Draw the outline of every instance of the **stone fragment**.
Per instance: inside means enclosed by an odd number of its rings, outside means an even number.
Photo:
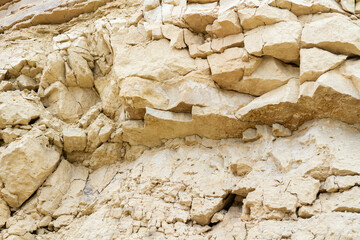
[[[267,5],[262,5],[257,8],[243,8],[238,10],[239,17],[241,22],[241,26],[246,30],[250,30],[261,26],[274,24],[279,22],[292,21],[297,21],[296,15],[285,9],[281,9]]]
[[[0,199],[0,227],[3,227],[8,219],[10,218],[10,210],[6,202],[2,199]]]
[[[86,131],[87,131],[87,140],[88,138],[86,151],[89,152],[93,152],[100,144],[105,142],[109,139],[111,134],[114,130],[114,128],[112,120],[107,117],[103,114],[101,112],[101,114],[97,116],[96,120],[92,123],[89,126]]]
[[[222,52],[226,49],[228,48],[235,47],[244,47],[244,35],[241,33],[233,35],[231,35],[227,36],[223,38],[217,38],[212,40],[211,45],[212,50],[217,53]]]
[[[93,169],[97,169],[105,165],[109,165],[112,164],[121,159],[121,149],[122,145],[117,143],[104,143],[93,152],[89,161],[90,162],[85,162],[84,164],[88,165]]]
[[[339,5],[335,0],[326,0],[328,1],[320,0],[304,0],[300,1],[296,0],[270,0],[269,5],[276,7],[288,9],[296,15],[298,16],[302,15],[320,13],[334,12],[338,12],[342,13],[344,12]]]
[[[245,49],[241,48],[227,48],[223,53],[219,54],[213,54],[208,56],[208,60],[211,70],[213,80],[219,84],[222,88],[232,89],[235,84],[242,79],[244,72],[244,67],[245,67],[243,63],[248,57],[247,53],[246,53]]]
[[[342,15],[335,15],[330,17],[322,19],[305,24],[302,33],[301,39],[301,43],[302,47],[308,48],[313,47],[317,47],[337,54],[352,55],[360,55],[360,44],[357,36],[359,36],[360,32],[360,26],[358,25],[347,17]],[[338,29],[337,31],[333,31],[333,29]]]
[[[169,39],[170,41],[170,46],[179,49],[181,49],[186,47],[184,40],[184,33],[183,29],[181,29],[173,25],[169,24],[166,24],[162,26],[162,32],[165,38]]]
[[[16,79],[20,90],[28,89],[29,90],[35,90],[39,87],[38,86],[37,82],[33,79],[29,77],[22,74]]]
[[[215,35],[218,38],[224,37],[226,36],[241,33],[242,29],[240,25],[238,16],[235,12],[230,10],[222,13],[219,16],[213,23],[214,24],[206,26],[206,31],[211,34]]]
[[[223,199],[221,198],[194,198],[192,202],[191,211],[191,218],[199,224],[204,225],[210,223],[212,217],[216,212],[220,210],[223,204]]]
[[[46,89],[42,98],[44,106],[46,106],[48,111],[49,111],[57,117],[67,122],[74,122],[78,120],[90,107],[96,104],[99,100],[99,98],[93,90],[89,88],[84,88],[74,87],[66,88],[65,85],[60,82],[56,82]]]
[[[244,76],[242,80],[239,82],[234,90],[245,93],[248,93],[252,95],[258,96],[270,91],[283,85],[287,83],[289,80],[299,78],[299,69],[290,65],[285,64],[278,60],[271,57],[265,56],[260,64],[252,74],[248,76]]]
[[[187,29],[184,29],[184,40],[187,46],[190,46],[195,44],[200,45],[204,43],[204,39],[201,36],[194,33]]]
[[[59,152],[53,147],[48,147],[48,139],[38,130],[34,130],[23,136],[21,140],[12,142],[0,155],[0,177],[5,186],[1,191],[1,195],[6,202],[12,207],[18,207],[32,195],[54,169],[60,157]]]
[[[289,21],[287,22],[280,22],[272,25],[266,26],[262,26],[246,32],[244,40],[245,48],[250,54],[257,56],[268,55],[286,62],[296,62],[299,57],[299,46],[300,38],[302,27],[300,23],[296,21]]]
[[[63,130],[63,134],[64,148],[65,151],[71,153],[69,152],[78,151],[82,151],[85,149],[87,142],[86,134],[84,130],[80,128],[68,128]]]
[[[3,141],[7,144],[12,142],[23,135],[28,131],[23,129],[17,128],[6,128],[0,131],[0,135]]]
[[[5,92],[0,92],[0,129],[6,127],[6,125],[28,125],[30,121],[39,117],[41,112],[39,108],[35,104],[35,103],[27,99],[26,95],[23,94],[19,91],[9,91]]]
[[[114,45],[114,64],[113,68],[119,79],[121,79],[132,76],[136,76],[157,81],[164,81],[176,77],[184,75],[194,70],[196,66],[193,59],[190,56],[187,50],[178,50],[171,48],[168,40],[162,39],[158,41],[153,41],[145,46],[131,46],[131,47],[120,45]],[[163,67],[159,68],[159,66],[167,66]]]
[[[248,128],[250,129],[245,130],[242,135],[243,135],[242,138],[244,142],[249,142],[257,140],[259,137],[258,133],[257,135],[257,130],[253,128]]]
[[[359,61],[356,59],[352,59],[345,61],[345,62],[340,68],[340,70],[341,74],[347,78],[351,79],[352,82],[358,91],[360,92],[360,61]]]
[[[156,8],[160,5],[160,1],[158,0],[145,0],[143,4],[143,9],[144,11],[148,11]]]
[[[187,8],[183,16],[184,19],[187,25],[195,32],[205,32],[206,28],[206,26],[213,23],[217,17],[217,13],[218,11],[217,7],[217,3],[209,3],[205,4],[188,4]]]
[[[286,128],[280,124],[274,123],[272,126],[272,132],[274,136],[279,137],[286,137],[291,136],[291,130],[287,128]]]
[[[313,81],[315,80],[326,71],[336,68],[338,66],[346,60],[346,55],[337,55],[327,51],[317,48],[311,48],[309,49],[300,49],[300,82],[302,83],[306,81]]]
[[[43,72],[40,85],[44,88],[48,87],[48,86],[57,81],[65,82],[65,69],[64,60],[60,54],[59,52],[53,52],[48,55],[47,60],[47,64]]]
[[[341,0],[340,3],[342,8],[346,11],[354,14],[355,12],[355,1],[349,0]]]
[[[93,87],[94,83],[94,81],[93,74],[86,60],[78,53],[70,49],[68,50],[69,58],[69,62],[70,66],[72,69],[76,78],[77,83],[79,87],[88,88],[89,88]]]
[[[200,45],[198,44],[194,44],[189,46],[189,53],[191,57],[195,58],[199,57],[201,58],[205,58],[210,55],[211,55],[213,51],[212,52],[211,46],[211,42],[207,42],[205,43]]]

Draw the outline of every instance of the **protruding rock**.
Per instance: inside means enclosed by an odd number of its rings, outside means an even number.
[[[213,51],[217,53],[219,52],[223,52],[225,49],[233,47],[243,47],[244,45],[244,34],[240,33],[239,34],[231,35],[221,38],[213,39],[211,43],[211,47]]]
[[[272,25],[259,27],[247,32],[246,32],[244,41],[245,45],[245,49],[251,54],[256,56],[269,55],[279,59],[286,62],[296,62],[299,57],[299,46],[300,38],[302,27],[300,23],[296,21],[290,21],[288,22],[280,22]]]
[[[302,47],[316,47],[335,53],[339,54],[352,55],[360,55],[360,43],[358,37],[360,33],[360,26],[358,25],[347,17],[342,15],[335,15],[330,17],[311,22],[305,25],[303,31],[302,30],[301,43]],[[334,31],[335,28],[338,31]]]
[[[11,91],[6,92],[0,92],[0,129],[6,127],[6,125],[16,125],[18,124],[22,125],[26,125],[33,119],[37,119],[40,115],[40,109],[36,107],[34,103],[27,99],[26,94],[23,94],[18,91]]]
[[[80,128],[69,128],[63,130],[64,149],[66,152],[79,151],[83,151],[85,148],[87,143],[86,134],[84,130]]]
[[[205,4],[190,4],[188,5],[183,17],[185,21],[192,30],[196,32],[205,32],[206,26],[213,23],[217,16],[218,9],[217,8],[217,3],[209,3]]]
[[[27,199],[32,195],[54,169],[60,157],[60,153],[53,148],[55,147],[48,147],[48,139],[39,130],[35,130],[23,136],[21,140],[12,142],[0,155],[0,176],[5,186],[1,191],[1,195],[6,202],[12,207],[18,207]]]
[[[86,88],[90,88],[94,85],[94,81],[93,74],[86,60],[78,53],[72,50],[68,50],[69,56],[69,62],[71,67],[74,72],[77,82],[78,86],[81,87]]]
[[[263,5],[257,8],[243,8],[238,10],[239,15],[242,27],[247,30],[250,30],[260,26],[269,25],[285,21],[297,21],[297,16],[292,13],[288,10],[284,9],[281,9],[267,5]]]
[[[311,48],[309,49],[300,49],[300,82],[302,83],[306,81],[313,81],[315,80],[326,71],[333,69],[340,65],[348,57],[344,55],[337,55],[327,51],[317,48]]]
[[[162,26],[162,32],[164,36],[165,37],[170,40],[170,46],[179,49],[181,49],[186,47],[184,40],[184,30],[180,28],[170,24],[166,24]]]
[[[284,137],[291,136],[291,130],[279,124],[276,123],[272,125],[272,132],[274,136],[279,137]]]
[[[260,64],[252,74],[248,76],[244,76],[242,80],[238,83],[236,88],[233,89],[244,93],[248,93],[252,95],[258,96],[270,91],[285,84],[290,80],[299,78],[299,69],[293,66],[285,64],[278,60],[271,57],[265,56]]]
[[[302,15],[320,13],[334,12],[338,12],[342,13],[344,12],[336,1],[334,0],[325,1],[321,0],[308,1],[308,0],[303,1],[291,0],[271,0],[269,3],[271,6],[288,9],[289,10],[298,16]]]
[[[229,11],[224,12],[219,15],[218,19],[215,20],[212,25],[208,25],[206,28],[207,32],[214,35],[219,38],[224,37],[226,36],[241,33],[242,29],[240,25],[238,15],[233,11],[229,10]]]

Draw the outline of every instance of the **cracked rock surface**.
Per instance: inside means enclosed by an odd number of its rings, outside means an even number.
[[[360,1],[352,0],[75,0],[58,1],[0,0],[0,240],[37,239],[188,239],[193,240],[322,239],[360,239]]]

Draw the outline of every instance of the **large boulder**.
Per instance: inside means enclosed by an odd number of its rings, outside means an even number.
[[[56,166],[60,158],[60,153],[53,147],[49,146],[49,139],[43,135],[41,131],[35,129],[30,132],[17,141],[12,142],[0,155],[0,176],[1,180],[4,184],[4,188],[1,189],[1,195],[6,202],[12,207],[18,207],[32,195],[52,172]]]

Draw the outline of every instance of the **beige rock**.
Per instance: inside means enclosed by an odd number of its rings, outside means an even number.
[[[78,53],[72,50],[68,50],[69,56],[69,62],[70,66],[74,72],[78,86],[80,87],[87,88],[91,88],[94,84],[93,74],[86,60]]]
[[[195,44],[200,45],[204,43],[204,39],[201,36],[194,33],[187,29],[184,29],[184,40],[186,44],[186,45],[190,46]]]
[[[119,45],[114,45],[114,70],[120,79],[131,76],[135,76],[158,81],[164,81],[176,77],[184,75],[196,69],[195,68],[194,60],[190,56],[187,50],[176,50],[171,48],[168,40],[163,39],[158,41],[154,41],[145,46],[134,46],[130,47]],[[159,68],[159,66],[168,66],[166,67]]]
[[[312,22],[304,25],[304,27],[301,38],[301,43],[302,47],[316,47],[335,53],[339,54],[352,55],[360,55],[360,49],[359,42],[357,37],[360,30],[360,26],[355,23],[345,16],[339,15],[334,15],[334,16]],[[333,31],[333,29],[338,29],[338,31]]]
[[[121,144],[115,143],[104,143],[94,151],[88,164],[92,169],[97,169],[101,167],[101,166],[108,165],[112,164],[121,159]]]
[[[272,125],[272,132],[274,136],[279,137],[284,137],[291,136],[291,130],[286,128],[283,126],[279,124],[276,123]]]
[[[287,65],[278,60],[274,59],[275,58],[265,56],[260,64],[252,74],[248,76],[244,76],[234,89],[240,92],[247,93],[257,96],[261,95],[285,84],[291,79],[295,79],[299,77],[299,69],[290,65]]]
[[[65,160],[62,160],[57,168],[53,174],[47,179],[43,185],[39,190],[39,194],[37,198],[37,208],[39,212],[48,216],[53,214],[61,205],[63,200],[65,200],[64,196],[68,191],[74,183],[80,179],[85,182],[88,174],[88,170],[84,167],[76,167]],[[47,221],[46,226],[50,223],[51,219]]]
[[[250,128],[246,130],[243,133],[243,134],[242,138],[244,142],[249,142],[257,140],[259,137],[258,133],[257,135],[257,130],[253,128]]]
[[[243,8],[238,10],[239,17],[241,22],[241,26],[246,30],[250,30],[261,26],[274,24],[279,22],[290,21],[297,21],[296,15],[285,9],[281,9],[267,5],[262,5],[257,8]]]
[[[184,40],[184,31],[181,29],[173,25],[169,24],[166,24],[161,27],[164,37],[170,40],[170,46],[179,49],[181,49],[186,47]]]
[[[317,13],[338,12],[342,13],[343,11],[336,1],[334,0],[325,1],[323,0],[312,0],[314,1],[308,0],[297,1],[295,0],[271,0],[269,3],[271,6],[288,9],[298,16],[301,15]]]
[[[218,11],[217,7],[217,3],[209,3],[205,4],[188,4],[187,8],[183,16],[184,19],[186,23],[193,31],[198,32],[205,32],[206,26],[213,23],[217,17],[217,13]]]
[[[31,90],[35,90],[39,87],[38,86],[37,82],[33,79],[29,77],[24,75],[20,75],[17,79],[18,85],[21,91],[22,90],[26,89]]]
[[[159,6],[160,5],[160,1],[158,0],[145,0],[143,4],[144,11],[148,11],[153,9]]]
[[[7,221],[9,217],[10,219],[10,210],[7,204],[4,200],[0,199],[0,225],[1,227],[5,225],[6,221]]]
[[[49,111],[57,117],[67,122],[74,122],[78,120],[82,115],[85,112],[92,106],[96,104],[100,100],[96,94],[92,89],[88,88],[83,88],[75,87],[67,88],[60,82],[56,82],[44,91],[44,96],[42,99],[44,104],[47,108],[48,112]]]
[[[327,71],[335,68],[345,61],[346,57],[345,55],[337,55],[321,49],[317,48],[312,48],[308,49],[300,49],[300,82],[302,83],[306,81],[313,81],[317,79],[322,74]]]
[[[223,52],[225,49],[233,47],[244,47],[244,36],[242,33],[238,33],[240,34],[231,35],[221,38],[213,39],[211,43],[211,47],[214,52]]]
[[[354,59],[352,60],[348,60],[340,67],[341,74],[350,79],[358,91],[360,92],[360,74],[359,70],[360,62]]]
[[[43,72],[43,73],[40,85],[45,88],[57,81],[65,82],[65,69],[64,60],[60,54],[59,52],[54,52],[50,54],[49,53],[47,60],[47,64]]]
[[[26,94],[24,94],[19,91],[11,91],[6,92],[0,92],[0,128],[4,128],[8,125],[27,125],[31,120],[39,117],[41,112],[39,108],[35,104],[35,103],[29,100]]]
[[[299,46],[300,36],[302,28],[300,23],[295,21],[291,21],[287,22],[281,22],[268,26],[262,26],[247,32],[244,39],[245,49],[251,54],[256,56],[269,55],[279,59],[286,62],[294,62],[298,60],[299,56]]]
[[[241,33],[242,29],[240,25],[238,16],[235,12],[235,11],[230,10],[220,14],[218,18],[214,21],[212,25],[208,25],[206,28],[207,32],[214,35],[219,38],[224,37],[226,36]]]
[[[0,133],[2,140],[7,144],[12,142],[26,133],[27,133],[27,130],[16,128],[6,128],[2,130],[1,129]]]
[[[80,128],[69,128],[63,130],[63,131],[64,151],[68,152],[77,151],[82,151],[85,149],[87,142],[86,134],[84,130]]]
[[[195,58],[199,57],[201,58],[205,58],[213,53],[211,46],[211,42],[207,42],[205,43],[200,45],[198,44],[194,44],[189,46],[189,53],[191,57]]]
[[[93,152],[100,144],[105,142],[109,139],[111,134],[114,130],[114,128],[112,120],[107,117],[103,114],[101,112],[101,114],[97,116],[96,120],[92,123],[89,126],[86,131],[87,131],[87,146],[86,151],[89,152]]]
[[[213,54],[208,56],[208,60],[211,70],[213,80],[219,84],[222,88],[232,89],[235,84],[242,79],[244,72],[244,66],[243,62],[248,59],[247,52],[242,48],[227,48],[223,53],[219,54]]]
[[[18,207],[33,194],[36,190],[51,173],[54,169],[60,157],[60,153],[53,148],[55,147],[48,147],[48,139],[38,130],[34,130],[23,136],[21,140],[12,142],[0,155],[0,177],[5,186],[1,191],[1,194],[5,201],[12,207]]]
[[[199,224],[204,225],[209,223],[212,217],[216,212],[220,210],[223,204],[223,199],[221,198],[209,198],[211,199],[205,198],[194,198],[192,202],[191,212],[191,216],[193,220],[197,222]]]
[[[355,2],[351,0],[341,0],[340,3],[342,8],[346,11],[351,13],[355,13]]]

